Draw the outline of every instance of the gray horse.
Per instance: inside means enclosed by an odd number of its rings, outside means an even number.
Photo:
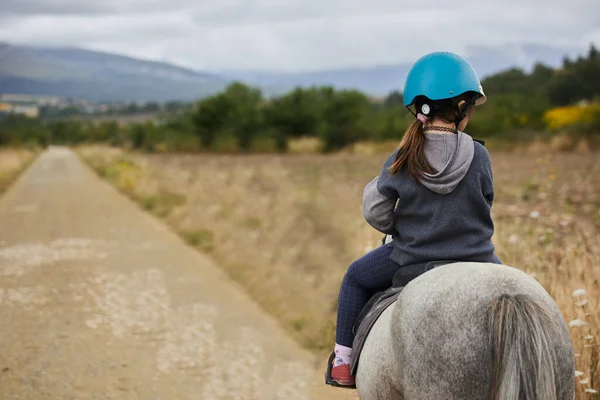
[[[373,327],[364,345],[356,374],[357,390],[360,398],[369,400],[384,399],[424,400],[429,399],[560,400],[573,400],[575,395],[575,361],[573,347],[566,324],[555,302],[537,281],[523,272],[511,267],[495,264],[462,262],[439,267],[420,276],[408,284],[396,302],[383,313]]]

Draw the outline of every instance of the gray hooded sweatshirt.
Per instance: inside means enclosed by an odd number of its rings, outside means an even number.
[[[452,260],[494,262],[494,247],[491,240],[494,228],[490,213],[494,196],[491,160],[485,148],[462,131],[457,134],[426,134],[425,153],[430,165],[438,172],[422,176],[417,183],[404,168],[396,175],[390,175],[389,169],[395,160],[397,151],[390,155],[384,164],[380,174],[365,187],[363,198],[363,214],[366,221],[378,231],[394,236],[392,242],[386,245],[394,247],[390,258],[401,265],[406,265],[435,260]]]

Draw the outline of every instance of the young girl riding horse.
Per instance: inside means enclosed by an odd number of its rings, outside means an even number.
[[[435,52],[418,59],[409,72],[404,89],[404,104],[415,116],[415,120],[405,133],[399,147],[385,162],[379,176],[366,185],[363,198],[363,214],[369,224],[382,233],[392,235],[392,241],[370,252],[352,263],[345,274],[339,294],[334,362],[327,382],[333,386],[355,387],[355,380],[350,372],[353,338],[353,325],[372,294],[390,288],[395,271],[404,266],[436,260],[449,260],[499,263],[491,238],[495,230],[490,213],[494,196],[491,162],[487,150],[464,132],[475,106],[485,103],[486,97],[477,74],[467,61],[453,53]]]

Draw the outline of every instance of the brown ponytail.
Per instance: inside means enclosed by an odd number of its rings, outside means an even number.
[[[406,131],[400,144],[396,155],[396,159],[389,170],[392,175],[396,174],[400,171],[402,167],[406,166],[409,175],[415,179],[417,179],[425,173],[436,173],[435,169],[430,165],[425,155],[425,137],[422,129],[423,125],[421,121],[416,119]]]

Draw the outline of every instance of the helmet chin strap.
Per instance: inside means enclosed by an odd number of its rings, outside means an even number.
[[[410,108],[409,106],[405,106],[406,109],[416,118],[417,118],[417,113],[413,112]]]

